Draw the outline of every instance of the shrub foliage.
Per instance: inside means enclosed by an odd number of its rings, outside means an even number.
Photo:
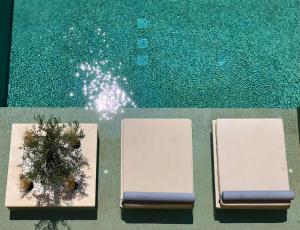
[[[82,155],[81,142],[85,135],[83,131],[80,127],[78,121],[66,124],[61,124],[60,119],[52,116],[47,120],[42,116],[35,116],[35,120],[38,122],[38,126],[34,125],[32,129],[25,132],[23,148],[24,148],[23,161],[24,176],[34,182],[38,182],[42,185],[49,188],[56,188],[62,186],[65,180],[71,177],[80,176],[82,167],[88,165],[86,158]]]

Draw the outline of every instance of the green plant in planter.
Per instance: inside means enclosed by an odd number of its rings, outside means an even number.
[[[79,176],[83,167],[89,164],[82,153],[82,149],[80,148],[82,139],[85,137],[83,130],[79,127],[79,123],[76,121],[66,124],[61,124],[59,118],[51,117],[45,121],[44,117],[38,116],[34,118],[39,124],[25,133],[24,140],[23,168],[26,168],[25,172],[23,173],[25,177],[34,182],[37,182],[47,188],[57,188],[64,185],[64,183],[67,178]]]
[[[83,131],[79,129],[79,125],[78,122],[75,122],[74,124],[67,128],[66,133],[65,131],[64,139],[69,145],[70,146],[74,148],[80,148],[81,144],[81,140],[84,136]]]
[[[22,192],[26,192],[30,191],[33,187],[33,182],[30,180],[26,178],[25,177],[22,173],[19,177],[20,184],[20,188]]]
[[[34,132],[31,130],[26,130],[24,137],[24,145],[31,148],[36,147],[38,144],[38,139]]]
[[[78,185],[78,183],[76,182],[75,178],[71,176],[72,177],[67,178],[64,182],[64,190],[65,192],[69,192],[76,189]]]

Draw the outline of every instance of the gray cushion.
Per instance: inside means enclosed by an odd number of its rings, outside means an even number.
[[[294,197],[294,192],[290,191],[223,191],[221,195],[223,201],[226,202],[248,201],[279,201],[283,202],[286,201],[290,201],[295,198]]]
[[[141,192],[127,191],[123,193],[123,202],[167,202],[190,203],[194,203],[195,199],[195,194],[193,193],[184,193],[154,192]]]

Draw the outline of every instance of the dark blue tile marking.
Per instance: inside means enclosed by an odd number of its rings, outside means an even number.
[[[138,48],[142,48],[143,49],[148,47],[148,40],[145,38],[140,38],[138,39],[137,40],[137,44]]]
[[[140,18],[142,19],[137,19],[137,28],[141,29],[146,28],[147,28],[149,24],[149,20],[148,20],[144,18]]]
[[[149,61],[148,55],[138,55],[136,61],[138,66],[139,65],[147,65]]]

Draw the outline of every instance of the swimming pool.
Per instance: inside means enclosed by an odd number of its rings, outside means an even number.
[[[241,107],[291,108],[300,106],[300,2],[296,0],[279,1],[259,0],[252,1],[242,0],[237,1],[193,0],[180,1],[174,0],[147,1],[129,0],[110,1],[100,0],[71,0],[59,1],[33,0],[29,1],[15,0],[14,9],[8,101],[9,106],[44,107],[83,107],[100,111],[118,111],[125,107],[220,107],[224,108]]]

